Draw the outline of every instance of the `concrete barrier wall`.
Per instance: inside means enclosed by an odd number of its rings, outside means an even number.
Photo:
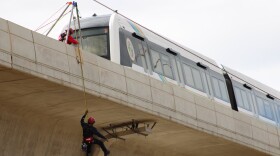
[[[279,130],[277,126],[269,124],[246,114],[239,112],[233,111],[230,107],[207,98],[175,85],[163,83],[150,77],[114,63],[89,53],[82,51],[81,50],[84,62],[82,66],[85,86],[87,93],[95,95],[150,113],[154,114],[193,128],[202,131],[242,144],[273,155],[280,155],[279,140]],[[10,68],[30,74],[66,86],[78,89],[83,91],[83,81],[81,67],[77,62],[76,57],[77,48],[57,41],[22,27],[6,20],[0,19],[0,64]]]

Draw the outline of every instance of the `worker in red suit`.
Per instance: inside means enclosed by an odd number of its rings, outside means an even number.
[[[79,43],[78,41],[71,36],[74,32],[75,31],[71,28],[70,27],[69,32],[67,44],[74,44],[75,45]],[[66,40],[67,30],[64,31],[66,32],[61,33],[59,37],[59,41],[64,42]]]

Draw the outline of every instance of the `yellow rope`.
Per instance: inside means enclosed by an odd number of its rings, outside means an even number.
[[[79,45],[78,47],[78,51],[80,62],[81,73],[83,85],[84,98],[84,102],[86,110],[88,110],[87,103],[86,94],[85,87],[84,76],[83,72],[84,74],[82,65],[83,63],[80,50]]]
[[[81,70],[82,82],[83,86],[84,98],[85,109],[88,110],[86,95],[85,84],[84,80],[84,76],[83,67],[82,68],[83,61],[81,55],[80,47],[78,43],[78,59],[77,61],[80,65]],[[77,40],[77,33],[76,26],[76,22],[74,19],[74,25],[76,37],[75,37]]]

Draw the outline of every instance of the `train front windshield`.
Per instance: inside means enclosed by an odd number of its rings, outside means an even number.
[[[107,59],[110,59],[109,44],[109,31],[108,27],[104,27],[106,28],[92,28],[82,29],[82,44],[83,50],[97,55]]]

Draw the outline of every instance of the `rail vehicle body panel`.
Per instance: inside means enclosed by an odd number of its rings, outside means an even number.
[[[250,78],[227,67],[221,67],[213,60],[193,50],[179,44],[149,30],[117,14],[105,15],[89,17],[81,20],[81,26],[83,42],[83,49],[119,64],[133,69],[146,75],[159,80],[165,83],[171,83],[179,86],[228,106],[237,111],[243,112],[247,114],[255,116],[270,123],[275,124],[280,123],[280,93],[277,91]],[[276,96],[276,100],[269,94]],[[73,23],[70,27],[74,28]]]

